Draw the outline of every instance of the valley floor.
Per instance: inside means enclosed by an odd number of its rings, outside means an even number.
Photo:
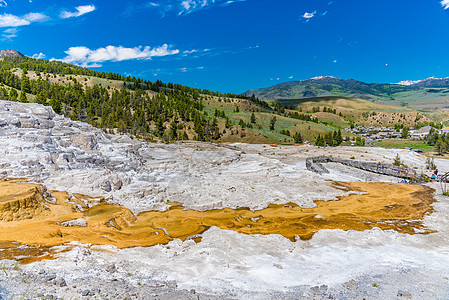
[[[398,153],[404,163],[418,172],[425,172],[425,158],[411,151],[366,147],[319,148],[310,146],[290,147],[286,146],[235,144],[228,146],[192,142],[181,144],[146,144],[123,136],[107,135],[91,126],[55,115],[50,108],[34,104],[10,103],[6,110],[5,102],[0,100],[0,175],[5,178],[24,178],[31,182],[45,186],[50,191],[64,191],[75,204],[82,219],[90,224],[95,218],[84,213],[89,207],[97,205],[102,197],[110,204],[121,205],[135,215],[151,210],[165,211],[176,202],[187,209],[205,212],[213,210],[246,208],[253,211],[265,209],[272,204],[298,206],[305,212],[319,209],[317,201],[341,201],[353,196],[358,203],[380,201],[383,213],[403,209],[411,213],[423,206],[418,191],[424,191],[431,199],[427,213],[411,215],[398,225],[382,230],[381,224],[393,224],[398,218],[384,217],[377,227],[363,228],[321,229],[309,238],[292,241],[280,234],[246,234],[213,226],[200,233],[201,241],[173,238],[166,242],[149,247],[125,247],[76,241],[51,248],[52,253],[59,251],[56,259],[38,259],[28,264],[17,263],[22,257],[5,257],[12,246],[0,248],[0,299],[235,299],[249,298],[254,299],[449,299],[449,198],[443,196],[439,184],[430,183],[424,188],[398,184],[398,179],[372,173],[333,163],[326,164],[330,174],[321,175],[308,171],[305,162],[307,157],[323,155],[357,160],[390,163]],[[0,224],[7,228],[9,222],[21,222],[26,220],[12,219],[0,209]],[[440,172],[449,171],[449,161],[435,159]],[[49,203],[40,216],[54,213],[54,201],[46,199]],[[81,204],[75,201],[79,194],[92,196]],[[364,222],[359,215],[347,215],[352,222]],[[350,189],[341,188],[335,182],[346,182]],[[25,248],[34,244],[23,241],[20,247]],[[52,239],[42,238],[41,247]],[[314,219],[327,216],[314,214]],[[377,188],[369,190],[370,182]],[[411,229],[404,233],[400,228]]]

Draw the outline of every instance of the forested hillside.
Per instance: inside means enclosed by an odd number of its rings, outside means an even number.
[[[205,113],[203,101],[211,97],[242,98],[247,99],[251,98],[230,94],[224,95],[205,90],[200,90],[170,83],[152,82],[112,73],[102,73],[64,63],[13,57],[2,59],[0,63],[0,81],[3,85],[0,89],[0,98],[24,102],[31,101],[52,106],[56,112],[66,115],[73,119],[85,121],[101,128],[116,128],[121,132],[125,132],[146,137],[153,135],[167,140],[186,139],[194,139],[201,140],[216,139],[220,136],[217,119],[210,117]],[[86,84],[88,77],[92,77],[117,81],[121,81],[121,88],[110,86],[101,83],[92,85]],[[220,114],[221,118],[226,119],[226,115]],[[256,100],[252,101],[257,104]]]
[[[55,61],[38,60],[26,57],[5,57],[0,60],[0,98],[13,101],[34,102],[52,106],[56,112],[61,113],[73,119],[87,122],[106,131],[118,131],[142,138],[169,141],[179,140],[264,142],[302,142],[304,137],[312,141],[317,135],[336,131],[345,126],[334,126],[318,120],[293,118],[279,105],[270,105],[254,97],[231,94],[226,94],[158,81],[153,82],[119,74],[98,72],[77,66]]]
[[[363,114],[364,108],[360,107],[348,109],[346,102],[344,106],[329,100],[311,102],[306,105],[299,103],[285,103],[281,101],[269,103],[260,100],[253,95],[247,96],[196,89],[173,83],[154,82],[120,74],[99,72],[73,65],[55,61],[38,60],[26,57],[5,57],[0,60],[0,99],[24,102],[34,102],[52,106],[55,111],[76,120],[87,122],[107,132],[127,133],[138,138],[170,142],[180,140],[262,143],[301,143],[305,141],[315,142],[324,136],[328,137],[326,144],[341,145],[342,135],[345,139],[347,135],[342,129],[353,124],[371,124],[370,116]],[[330,136],[338,137],[335,141],[331,141]],[[383,106],[377,106],[376,110],[381,111]],[[367,111],[372,111],[373,107],[367,107]],[[403,114],[412,114],[406,110]]]

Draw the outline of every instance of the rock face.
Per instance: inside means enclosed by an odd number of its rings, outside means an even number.
[[[0,260],[0,298],[14,299],[26,296],[33,299],[80,298],[122,299],[129,296],[140,299],[280,299],[392,299],[397,297],[419,299],[448,299],[447,280],[449,241],[449,201],[437,194],[436,212],[425,217],[425,224],[436,233],[410,235],[377,228],[362,231],[342,230],[321,230],[310,240],[293,242],[279,235],[248,235],[212,227],[201,235],[201,242],[174,240],[165,245],[120,249],[106,244],[115,236],[104,235],[104,246],[73,243],[56,259],[16,266],[14,261]],[[308,214],[315,205],[314,200],[331,200],[351,192],[333,187],[332,181],[379,181],[390,182],[396,179],[333,163],[326,163],[329,174],[318,175],[306,169],[306,157],[325,155],[345,159],[355,156],[359,160],[391,162],[398,153],[406,165],[425,171],[425,159],[409,151],[360,148],[277,147],[268,145],[237,145],[239,149],[204,143],[171,144],[167,145],[142,143],[126,136],[108,135],[87,124],[70,120],[54,113],[51,108],[40,105],[0,101],[0,178],[26,178],[37,183],[42,183],[50,190],[59,190],[71,193],[105,197],[108,202],[120,204],[136,213],[154,209],[165,209],[168,202],[180,202],[188,209],[206,210],[225,207],[258,209],[265,208],[270,204],[286,204],[283,209],[289,211],[290,201],[300,205]],[[115,231],[127,227],[132,214],[125,213],[107,221]],[[69,217],[66,226],[84,226],[86,218]],[[449,170],[449,161],[435,159],[440,170]],[[319,215],[311,216],[317,222],[328,222]],[[26,208],[35,204],[32,199],[20,206]],[[256,216],[250,220],[255,223],[264,221]],[[42,206],[42,213],[49,214],[48,207]]]
[[[43,187],[35,184],[25,184],[7,181],[7,182],[1,180],[0,185],[1,196],[0,194],[0,222],[6,222],[31,219],[39,215],[46,210],[44,203],[49,199],[49,195]]]
[[[0,50],[0,58],[7,57],[23,57],[25,56],[21,53],[15,50]]]
[[[87,223],[86,220],[82,219],[74,219],[72,220],[66,221],[61,223],[62,226],[67,227],[87,227]]]
[[[323,181],[314,184],[315,179],[311,177],[303,165],[288,165],[277,160],[254,154],[245,154],[231,147],[228,148],[206,143],[171,144],[167,145],[142,143],[125,136],[107,135],[102,131],[85,123],[74,121],[57,114],[51,108],[36,104],[27,104],[4,101],[0,101],[0,170],[2,177],[19,178],[28,178],[35,182],[44,184],[51,190],[59,190],[94,196],[103,196],[111,203],[123,205],[135,213],[155,209],[166,209],[166,202],[182,202],[186,208],[204,210],[208,209],[230,207],[234,208],[243,206],[255,209],[263,208],[272,203],[281,203],[294,202],[300,205],[314,206],[313,201],[321,199],[318,192],[303,193],[312,183],[327,193],[326,200],[345,193],[332,188],[330,183]]]

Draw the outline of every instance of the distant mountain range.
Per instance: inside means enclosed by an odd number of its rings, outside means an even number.
[[[417,81],[405,81],[395,84],[390,84],[367,83],[351,79],[342,79],[329,76],[321,76],[301,81],[292,81],[278,84],[267,88],[253,89],[243,93],[249,96],[253,94],[260,99],[264,100],[277,99],[296,99],[329,96],[335,96],[359,98],[371,101],[379,101],[383,102],[398,101],[406,104],[410,103],[415,104],[423,108],[430,103],[439,105],[448,102],[449,98],[449,78],[436,78],[434,77]]]
[[[443,78],[442,78],[431,77],[423,80],[411,81],[407,80],[396,83],[399,85],[411,86],[420,87],[449,87],[449,77]]]

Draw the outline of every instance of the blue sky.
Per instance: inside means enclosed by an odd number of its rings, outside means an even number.
[[[58,1],[36,0],[0,0],[0,49],[14,49],[31,56],[62,60],[102,71],[126,74],[151,80],[156,79],[224,92],[240,93],[252,88],[264,87],[291,80],[302,80],[317,76],[324,75],[381,83],[449,76],[449,0],[382,0],[372,1],[350,0],[164,0],[139,1],[70,0]]]

